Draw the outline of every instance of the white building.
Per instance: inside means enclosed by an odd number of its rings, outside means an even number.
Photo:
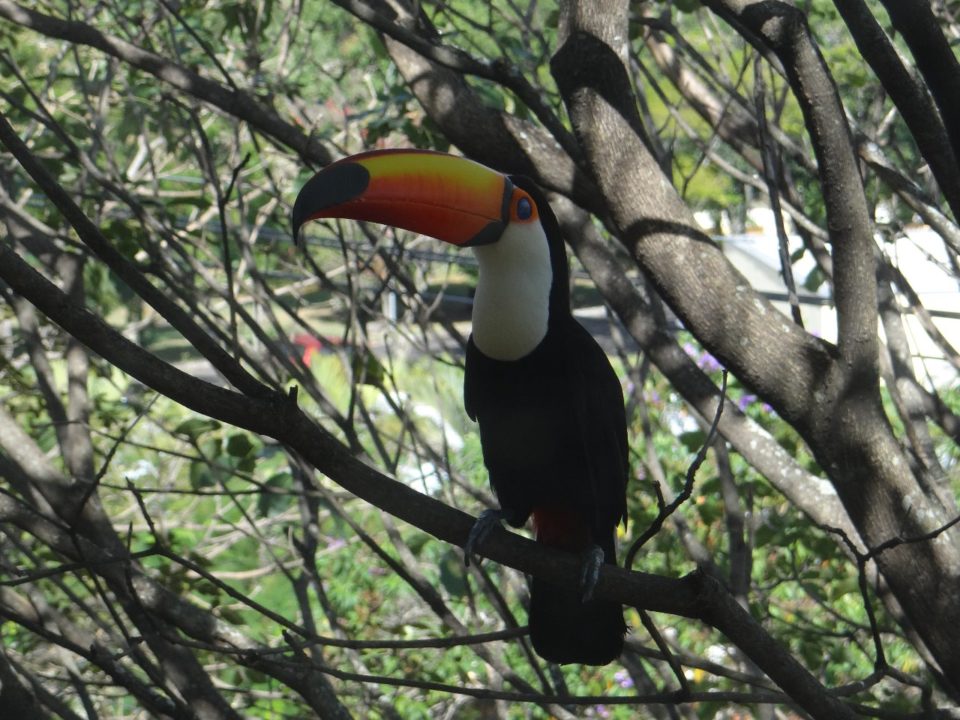
[[[960,284],[954,271],[950,268],[942,239],[926,226],[911,226],[895,241],[881,243],[882,249],[910,284],[942,335],[955,350],[960,350]],[[718,238],[724,252],[755,288],[771,299],[779,310],[790,316],[786,285],[782,278],[776,229],[769,209],[757,208],[748,214],[755,232]],[[801,261],[793,266],[795,283],[800,300],[801,315],[806,329],[832,342],[836,341],[837,326],[835,312],[825,284],[813,292],[804,288],[804,282],[814,269],[814,263],[808,252]],[[908,314],[906,328],[915,360],[915,370],[920,381],[928,380],[936,386],[944,388],[960,387],[956,367],[946,360],[942,350],[927,333],[915,315]],[[792,235],[789,248],[792,253],[801,247],[799,239]],[[905,297],[897,296],[904,308],[910,304]],[[713,227],[713,220],[704,218],[706,227]]]

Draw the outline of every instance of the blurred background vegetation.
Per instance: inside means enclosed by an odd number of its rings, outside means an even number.
[[[0,26],[0,107],[21,138],[119,251],[190,314],[261,381],[281,391],[296,385],[300,406],[359,457],[412,487],[475,515],[492,503],[475,428],[461,408],[462,354],[475,269],[468,258],[403,232],[330,221],[310,228],[303,249],[291,242],[287,217],[297,189],[325,160],[372,147],[452,148],[421,108],[375,31],[332,3],[289,0],[108,0],[97,2],[43,0],[24,5],[45,16],[78,23],[172,64],[155,72],[35,24],[6,3]],[[631,633],[623,661],[604,668],[546,667],[516,635],[478,644],[422,647],[415,642],[523,627],[526,580],[515,571],[488,563],[465,570],[461,552],[357,499],[272,440],[196,415],[88,352],[8,288],[0,284],[0,415],[0,489],[9,498],[25,498],[26,481],[14,469],[30,460],[50,482],[90,481],[118,539],[156,582],[259,650],[276,648],[278,661],[309,653],[330,670],[331,716],[410,718],[632,717],[687,718],[806,717],[777,691],[721,634],[699,622],[655,614],[661,648],[632,609],[625,610]],[[697,474],[694,494],[644,548],[635,568],[675,577],[709,565],[766,628],[825,684],[850,697],[870,717],[910,716],[943,701],[920,652],[870,588],[864,595],[857,566],[833,533],[816,525],[720,438]],[[143,630],[98,577],[16,523],[0,522],[0,676],[33,697],[38,717],[189,717],[177,683],[138,639]],[[766,202],[753,170],[688,101],[659,52],[671,52],[711,89],[750,99],[762,92],[795,193],[797,225],[824,226],[824,210],[801,114],[781,75],[757,62],[757,52],[695,1],[635,3],[629,49],[647,120],[684,200],[719,229],[749,231],[751,203]],[[199,378],[224,381],[194,348],[106,266],[90,258],[62,216],[8,155],[0,156],[0,234],[74,298],[145,349]],[[624,548],[658,515],[657,488],[667,500],[680,491],[690,462],[706,437],[704,424],[625,333],[578,265],[574,303],[616,363],[627,397],[633,473]],[[443,40],[479,58],[507,58],[560,117],[564,110],[547,65],[556,45],[558,12],[552,3],[419,2]],[[852,128],[882,146],[891,165],[929,198],[938,194],[902,122],[865,65],[831,1],[798,0],[836,80]],[[171,625],[161,633],[187,651],[225,704],[242,717],[299,718],[317,713],[317,705],[275,672],[263,672],[240,643],[236,652],[186,637]],[[728,395],[812,476],[823,476],[798,435],[732,377]],[[917,211],[874,174],[867,182],[871,205],[884,208],[883,231],[894,237]],[[484,101],[521,119],[533,117],[529,108],[494,82],[467,79]],[[960,490],[955,439],[931,425],[936,453],[954,495]],[[295,147],[242,116],[243,103],[310,141]],[[503,700],[497,691],[596,697],[583,706]],[[675,323],[677,341],[717,383],[720,365]],[[677,683],[672,661],[695,692],[719,694],[674,706],[668,696]],[[888,666],[879,676],[866,601],[873,607]],[[937,5],[948,37],[960,39],[956,2]],[[197,76],[244,100],[224,104],[206,96]],[[960,413],[956,375],[937,389],[945,405]],[[660,699],[637,707],[603,700],[640,694]],[[293,627],[331,642],[292,642]],[[815,290],[824,280],[815,269],[797,280]],[[463,688],[488,688],[489,698],[459,693]]]

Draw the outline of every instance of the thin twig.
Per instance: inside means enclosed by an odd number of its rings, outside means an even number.
[[[719,422],[722,415],[726,394],[728,375],[728,371],[723,369],[719,400],[716,412],[707,434],[701,447],[687,471],[683,490],[678,494],[670,504],[663,507],[658,515],[646,530],[631,546],[627,554],[624,567],[630,570],[637,554],[644,544],[660,530],[665,522],[692,494],[696,474],[705,459],[707,451],[712,444],[716,435]]]

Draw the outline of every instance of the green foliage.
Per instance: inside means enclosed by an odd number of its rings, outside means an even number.
[[[0,74],[7,112],[45,166],[70,191],[119,252],[191,312],[242,365],[276,389],[296,387],[299,406],[359,457],[411,486],[475,515],[490,496],[478,434],[461,407],[462,369],[454,332],[467,332],[452,310],[433,298],[413,298],[409,287],[466,295],[475,271],[422,257],[423,243],[398,233],[375,247],[358,227],[331,223],[310,228],[305,261],[289,240],[289,201],[312,170],[247,125],[91,48],[36,41],[36,34],[0,21],[0,38],[27,82]],[[61,402],[74,382],[88,392],[81,424],[91,436],[97,500],[152,579],[232,630],[295,662],[308,652],[327,666],[401,681],[400,686],[331,679],[340,700],[358,717],[430,718],[451,709],[452,694],[402,684],[423,681],[475,688],[495,682],[486,651],[532,687],[544,682],[517,640],[445,649],[410,647],[393,651],[288,645],[293,624],[325,636],[376,641],[452,637],[448,614],[477,634],[525,623],[525,579],[488,563],[483,567],[506,607],[463,565],[461,552],[360,502],[274,443],[183,409],[94,357],[88,377],[68,378],[67,338],[45,323],[40,340]],[[133,40],[207,78],[239,88],[337,151],[398,144],[447,150],[450,143],[422,111],[374,32],[329,3],[190,1],[176,3],[185,26],[150,2],[126,1],[98,6],[91,19],[104,32]],[[925,666],[874,597],[863,598],[855,569],[832,535],[812,523],[734,453],[729,481],[745,518],[750,612],[828,684],[840,685],[869,676],[875,661],[864,601],[876,608],[888,661],[900,671],[922,675]],[[633,463],[627,527],[618,538],[625,549],[658,515],[653,457],[676,495],[706,434],[663,377],[653,370],[639,382],[641,359],[627,353],[618,365],[628,396]],[[457,1],[422,5],[447,42],[489,59],[505,59],[560,107],[547,63],[559,24],[555,5]],[[717,211],[748,205],[746,185],[708,156],[707,147],[745,174],[755,171],[713,138],[713,129],[652,64],[645,104],[678,186],[691,206]],[[725,579],[738,570],[720,468],[711,452],[695,478],[692,497],[645,547],[634,569],[676,576],[696,570],[685,537],[702,544]],[[186,341],[99,262],[84,264],[85,304],[139,345],[186,372],[224,383]],[[70,477],[49,400],[36,392],[41,379],[22,336],[0,337],[0,399],[56,470]],[[306,717],[306,703],[291,689],[232,654],[170,630],[197,654],[247,718]],[[805,3],[852,118],[867,125],[888,110],[827,0]],[[698,0],[655,3],[685,41],[750,102],[754,94],[753,51],[744,43],[719,44]],[[68,619],[119,644],[128,639],[109,624],[111,598],[82,567],[31,582],[29,587]],[[725,639],[698,623],[658,615],[655,620],[685,661],[713,658],[733,671],[740,667]],[[735,381],[729,395],[808,472],[821,473],[798,434]],[[638,692],[625,669],[570,667],[556,669],[570,695],[613,696]],[[7,620],[0,625],[2,645],[66,686],[73,685],[38,634]],[[6,567],[28,575],[61,565],[65,560],[27,533],[12,530],[4,547]],[[36,220],[50,226],[63,252],[78,252],[62,218],[18,173],[3,186]],[[806,152],[802,118],[781,77],[765,76],[771,119]],[[528,120],[532,114],[515,96],[487,80],[468,79],[485,103]],[[856,697],[891,710],[915,711],[912,689],[883,684]],[[824,221],[817,180],[801,169],[792,178],[812,221]],[[741,689],[738,681],[690,663],[689,683],[695,691]],[[908,167],[918,162],[901,121],[893,120],[888,135]],[[135,717],[133,699],[97,698],[102,717]],[[935,444],[947,468],[960,464],[958,447],[934,427]],[[583,717],[636,718],[636,707],[598,704]],[[71,656],[85,682],[113,683],[99,667]],[[490,718],[490,703],[470,700],[457,710],[458,718]],[[664,687],[674,681],[664,663],[634,657]],[[540,707],[518,703],[504,711],[509,718],[549,717]],[[643,21],[631,24],[631,49],[644,64]],[[637,643],[653,646],[633,609],[626,614]],[[236,175],[222,231],[216,202]],[[714,718],[727,706],[699,702],[692,712]],[[43,10],[71,18],[66,2],[52,1]],[[817,269],[803,280],[810,291],[828,279]],[[689,346],[701,366],[716,374],[715,361]],[[397,300],[399,320],[386,319],[382,302]],[[15,315],[4,302],[0,322],[13,327]],[[943,397],[959,413],[960,391]],[[115,647],[119,661],[130,662],[127,645]],[[36,119],[49,110],[57,131]],[[297,345],[298,334],[318,346]]]

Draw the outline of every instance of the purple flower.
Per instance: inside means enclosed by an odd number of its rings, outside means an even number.
[[[722,366],[718,360],[713,355],[705,351],[698,360],[698,366],[706,372],[711,372],[720,370]]]
[[[690,342],[683,344],[683,349],[686,354],[695,360],[696,364],[702,369],[707,372],[712,372],[720,370],[723,366],[713,355],[706,351],[699,349]]]

